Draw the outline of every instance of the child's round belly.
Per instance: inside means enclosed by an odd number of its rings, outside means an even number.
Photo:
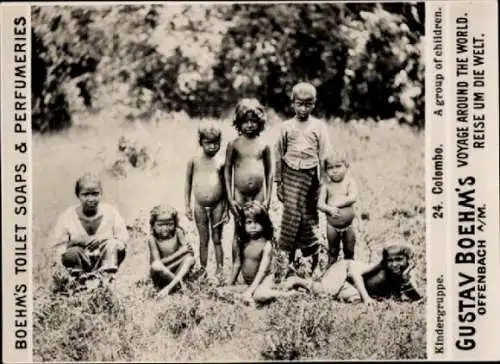
[[[333,217],[329,215],[327,215],[327,220],[329,224],[335,227],[340,228],[344,228],[350,225],[355,217],[355,213],[352,205],[347,207],[341,208],[339,208],[339,216],[335,217]]]
[[[223,189],[218,175],[205,175],[199,178],[193,183],[193,193],[198,204],[206,207],[212,206],[217,203],[222,199],[223,193]]]
[[[249,161],[235,168],[234,175],[234,184],[235,188],[241,193],[247,195],[252,195],[257,194],[261,190],[263,185],[265,181],[265,172],[263,167],[262,162],[253,161],[251,162]]]
[[[245,283],[249,286],[253,281],[256,275],[259,267],[252,264],[249,264],[252,266],[244,265],[242,266],[241,273]]]

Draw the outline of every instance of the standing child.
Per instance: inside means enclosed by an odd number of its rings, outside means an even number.
[[[187,168],[185,194],[186,215],[189,220],[193,220],[193,214],[199,234],[200,245],[199,250],[201,268],[206,272],[208,257],[208,246],[211,235],[214,246],[216,262],[216,275],[220,281],[223,277],[223,252],[221,240],[223,231],[223,225],[228,221],[227,202],[227,195],[224,182],[224,159],[217,154],[220,148],[221,138],[221,131],[214,124],[199,126],[198,133],[198,141],[202,150],[201,154],[190,159]],[[194,214],[191,205],[192,195],[194,195]]]
[[[318,262],[319,242],[315,232],[319,222],[317,207],[320,174],[329,145],[326,124],[310,115],[315,106],[316,96],[316,90],[314,86],[308,83],[299,83],[292,89],[292,105],[295,112],[295,117],[284,122],[281,126],[280,136],[277,145],[276,170],[277,194],[279,199],[283,204],[283,210],[281,226],[280,245],[282,249],[289,252],[289,263],[294,264],[296,249],[301,249],[303,256],[312,256],[312,266],[313,272]]]
[[[323,179],[324,182],[321,188],[318,205],[318,209],[326,214],[327,220],[327,237],[329,248],[329,264],[336,262],[339,255],[341,241],[343,245],[344,259],[354,259],[354,253],[356,238],[352,223],[355,216],[353,205],[355,204],[357,197],[357,189],[355,181],[348,172],[349,163],[343,154],[339,153],[335,153],[328,156],[325,161],[325,175]]]
[[[237,209],[247,202],[256,200],[262,203],[269,210],[273,175],[272,171],[271,148],[259,137],[265,126],[265,120],[263,106],[255,99],[242,99],[237,105],[233,124],[240,135],[228,144],[226,152],[225,173],[225,182],[228,195],[229,206],[235,219],[235,224],[239,224]],[[233,242],[233,271],[234,269],[234,259],[238,245],[237,227],[236,227]]]
[[[236,253],[233,273],[230,281],[231,285],[235,284],[238,276],[241,270],[244,281],[248,286],[242,296],[243,302],[248,303],[256,302],[261,303],[280,297],[293,295],[294,293],[277,290],[274,283],[274,276],[271,268],[272,258],[272,250],[273,226],[267,210],[264,205],[257,201],[251,201],[246,203],[238,212],[243,223],[237,229],[239,234],[238,247]]]
[[[170,206],[158,205],[151,210],[150,218],[151,236],[148,240],[148,244],[150,253],[150,272],[153,283],[159,290],[158,297],[167,296],[177,284],[182,284],[182,280],[188,274],[194,263],[194,257],[190,247],[186,245],[184,231],[178,226],[178,212]]]

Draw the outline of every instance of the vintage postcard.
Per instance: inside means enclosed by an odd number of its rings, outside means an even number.
[[[212,362],[398,360],[482,361],[500,359],[500,348],[495,332],[500,327],[499,164],[498,6],[496,1],[450,1],[128,2],[3,2],[1,8],[2,349],[4,362]]]

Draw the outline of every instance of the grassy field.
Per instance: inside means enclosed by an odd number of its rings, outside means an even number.
[[[258,310],[229,303],[214,297],[210,286],[192,280],[189,291],[158,301],[148,279],[148,250],[143,238],[149,211],[153,205],[162,202],[171,204],[179,209],[183,226],[197,252],[196,228],[184,218],[183,193],[187,157],[197,152],[196,121],[181,115],[154,115],[151,122],[142,124],[124,121],[120,112],[108,110],[92,115],[76,116],[78,124],[68,132],[51,136],[34,135],[34,201],[33,208],[35,309],[34,328],[34,360],[39,361],[250,361],[276,359],[408,359],[425,358],[425,301],[417,304],[378,302],[371,311],[360,305],[351,305],[310,297],[291,301],[281,300]],[[351,161],[351,171],[358,181],[360,193],[356,208],[358,217],[355,223],[358,239],[355,257],[368,261],[379,258],[381,244],[392,237],[403,237],[415,247],[417,262],[415,277],[420,290],[425,293],[425,259],[424,136],[390,123],[352,122],[347,124],[331,121],[329,128],[333,147],[345,150]],[[103,177],[104,201],[116,205],[133,230],[125,260],[112,290],[106,287],[68,297],[53,294],[55,268],[53,255],[48,248],[50,231],[61,211],[77,201],[73,193],[74,180],[85,170],[98,172]],[[121,134],[148,147],[157,165],[144,170],[125,166],[124,174],[119,177],[112,173],[112,167],[119,158],[117,147]],[[225,275],[230,273],[232,225],[231,221],[224,229]],[[220,122],[223,132],[222,154],[226,142],[236,134],[226,119]],[[271,143],[276,137],[278,119],[273,117],[263,137]],[[271,209],[273,222],[279,230],[280,204],[274,199]],[[208,273],[213,275],[215,263],[211,246]]]

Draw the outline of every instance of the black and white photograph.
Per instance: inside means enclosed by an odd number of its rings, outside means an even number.
[[[226,362],[409,360],[477,361],[498,359],[500,351],[494,331],[500,326],[500,287],[495,280],[500,271],[499,129],[498,38],[498,5],[496,1],[339,1],[307,1],[21,2],[8,1],[0,3],[0,118],[2,282],[2,361],[7,363],[46,362]]]
[[[425,359],[427,355],[426,309],[425,70],[425,11],[424,2],[146,3],[41,5],[31,6],[32,150],[33,361],[41,362],[140,362]]]
[[[33,190],[33,360],[42,362],[63,361],[208,361],[422,359],[426,358],[426,308],[424,60],[425,14],[423,2],[377,3],[206,3],[40,5],[31,7],[32,65]]]

